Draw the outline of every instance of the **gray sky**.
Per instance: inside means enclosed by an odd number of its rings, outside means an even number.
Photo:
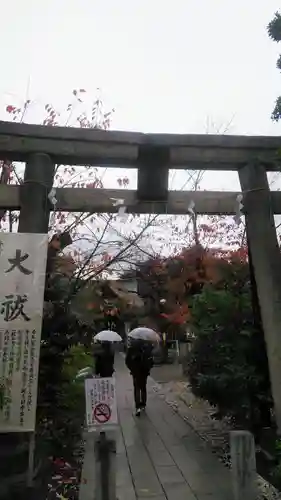
[[[59,109],[65,109],[73,88],[86,88],[89,102],[96,96],[96,89],[100,88],[107,107],[116,109],[111,128],[146,132],[199,133],[214,132],[231,122],[228,132],[234,134],[281,135],[281,124],[273,124],[270,117],[276,97],[281,93],[281,75],[275,66],[280,48],[267,37],[266,26],[280,6],[280,0],[255,1],[250,0],[158,0],[1,0],[1,34],[0,57],[2,69],[0,83],[0,117],[6,119],[5,108],[6,104],[21,104],[27,98],[37,102],[28,119],[35,122],[42,122],[42,106],[49,101]],[[202,183],[201,189],[239,189],[237,175],[207,173]],[[110,171],[105,178],[107,187],[115,187],[117,177],[123,173]],[[187,176],[181,172],[174,176],[172,188],[181,188]],[[136,175],[130,175],[130,188],[136,187]]]
[[[215,131],[210,124],[213,120],[218,129],[231,120],[230,133],[275,135],[281,133],[281,124],[271,123],[270,116],[276,96],[281,92],[281,74],[275,67],[279,47],[267,37],[266,26],[280,6],[279,0],[256,1],[251,0],[176,0],[163,2],[158,0],[17,0],[1,0],[1,36],[0,57],[2,70],[0,84],[0,116],[5,117],[4,108],[7,103],[21,103],[26,96],[40,104],[50,101],[61,109],[68,103],[72,89],[84,87],[92,97],[99,86],[107,106],[116,108],[112,127],[116,129],[178,133],[205,133],[209,119],[209,131]],[[235,175],[216,176],[206,175],[202,188],[234,188]],[[32,121],[40,121],[43,109],[33,109]],[[182,181],[181,175],[173,179],[176,186]]]
[[[66,95],[74,88],[82,86],[90,91],[100,87],[108,104],[116,108],[114,128],[146,131],[183,133],[204,132],[207,115],[217,123],[226,122],[234,115],[233,132],[244,134],[279,134],[281,126],[270,123],[270,114],[276,96],[281,89],[281,77],[275,65],[279,47],[267,38],[266,26],[280,5],[278,0],[259,2],[251,0],[176,0],[163,2],[159,0],[42,0],[1,0],[1,38],[0,57],[2,69],[0,87],[0,95],[11,94],[24,98],[29,77],[31,78],[30,97],[45,101],[48,99],[62,103]]]

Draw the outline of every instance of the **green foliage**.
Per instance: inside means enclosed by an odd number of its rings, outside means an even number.
[[[281,14],[278,12],[276,12],[272,21],[268,24],[267,28],[269,36],[273,41],[277,42],[277,43],[281,41]],[[274,108],[271,116],[272,120],[277,122],[280,120],[281,116],[281,96],[279,96],[276,100]],[[277,67],[280,71],[281,69],[281,55],[280,55],[277,61]]]
[[[281,116],[281,96],[279,96],[276,100],[274,109],[271,116],[272,120],[278,122],[280,120]]]
[[[278,487],[281,483],[281,442],[280,438],[276,440],[275,444],[275,448],[276,464],[272,472],[272,476],[274,480],[277,483]]]
[[[67,444],[65,440],[67,436],[71,439],[69,445],[73,444],[73,436],[75,435],[79,436],[81,428],[84,422],[85,411],[84,380],[74,380],[79,370],[88,366],[93,367],[94,365],[94,360],[92,354],[85,351],[84,345],[76,345],[71,348],[65,356],[62,368],[62,382],[58,396],[58,407],[57,422],[60,422],[62,426],[63,432],[64,445]]]
[[[63,447],[72,450],[81,434],[81,428],[84,420],[85,410],[83,382],[74,382],[75,376],[80,369],[93,364],[93,358],[84,346],[85,336],[85,325],[78,320],[71,307],[71,303],[64,298],[69,296],[70,280],[54,279],[50,276],[47,280],[47,284],[45,292],[45,301],[40,358],[37,412],[38,434],[40,443],[47,445],[48,454],[59,453]]]
[[[192,323],[191,328],[195,335],[195,340],[189,356],[187,370],[194,394],[207,400],[218,409],[220,414],[232,417],[240,422],[250,422],[252,426],[259,425],[262,418],[261,408],[265,403],[269,408],[270,404],[268,369],[266,353],[262,334],[254,325],[249,281],[245,275],[245,264],[240,264],[240,273],[238,262],[226,265],[225,280],[217,285],[206,285],[201,294],[194,297],[192,307]]]
[[[75,380],[75,377],[80,370],[88,366],[93,368],[94,364],[94,359],[92,353],[86,352],[84,346],[80,345],[76,345],[71,348],[64,358],[62,369],[62,383],[60,389],[58,401],[60,410],[68,415],[69,415],[73,421],[74,416],[80,422],[85,410],[84,393],[84,380]],[[63,414],[62,418],[66,418]]]
[[[91,353],[86,351],[83,345],[79,344],[72,346],[66,355],[64,359],[62,370],[62,374],[63,378],[66,383],[71,383],[79,371],[80,370],[88,366],[93,366],[93,357]]]
[[[41,412],[41,420],[39,423],[41,431],[41,437],[49,443],[50,450],[58,452],[62,449],[68,449],[70,455],[73,448],[80,437],[85,415],[84,380],[75,380],[78,371],[87,366],[93,367],[94,361],[92,354],[85,351],[84,345],[74,345],[64,355],[61,367],[60,377],[56,388],[55,397],[56,404],[51,416],[49,410]]]
[[[269,36],[273,41],[277,42],[281,41],[281,14],[278,12],[276,12],[273,19],[270,22],[267,27],[268,32]]]

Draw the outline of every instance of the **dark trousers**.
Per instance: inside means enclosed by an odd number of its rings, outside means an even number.
[[[147,398],[147,391],[146,387],[147,381],[147,375],[145,374],[139,374],[137,375],[133,375],[134,392],[134,396],[136,409],[139,409],[146,406]]]

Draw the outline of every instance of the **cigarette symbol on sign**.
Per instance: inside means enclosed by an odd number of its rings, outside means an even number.
[[[103,403],[98,403],[94,409],[93,414],[95,420],[99,423],[105,423],[109,421],[111,416],[111,411],[110,407],[107,404]]]

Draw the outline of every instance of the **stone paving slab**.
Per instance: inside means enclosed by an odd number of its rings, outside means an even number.
[[[125,366],[123,356],[118,356],[116,360],[118,410],[120,425],[120,430],[117,437],[117,500],[232,500],[230,472],[221,464],[187,423],[182,420],[153,390],[154,381],[150,378],[147,411],[138,418],[134,416],[132,380]]]

